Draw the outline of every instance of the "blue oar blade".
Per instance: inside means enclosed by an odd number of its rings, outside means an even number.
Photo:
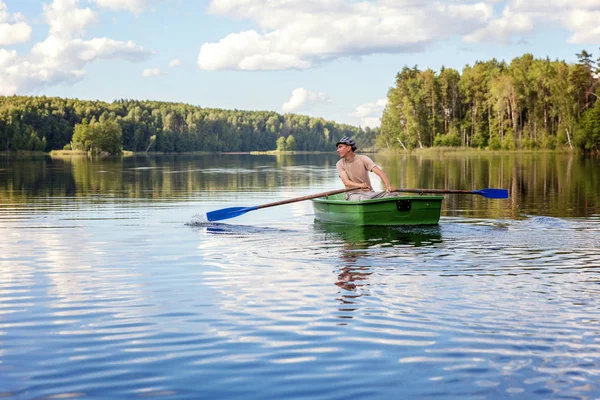
[[[228,208],[212,211],[207,213],[207,220],[211,222],[216,221],[233,218],[257,209],[257,205],[252,207],[234,207]]]
[[[485,188],[487,189],[477,190],[473,192],[481,195],[487,198],[494,199],[506,199],[509,197],[508,194],[508,190],[504,189],[489,188]]]

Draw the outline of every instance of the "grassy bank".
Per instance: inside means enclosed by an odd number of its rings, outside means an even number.
[[[388,154],[405,154],[428,155],[434,155],[463,154],[467,155],[478,154],[520,154],[543,153],[577,153],[578,149],[571,149],[567,147],[552,150],[544,149],[497,150],[484,149],[464,147],[430,147],[428,148],[418,148],[407,151],[400,149],[383,149],[378,151],[379,153]]]

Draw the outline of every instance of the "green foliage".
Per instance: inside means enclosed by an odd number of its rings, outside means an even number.
[[[500,140],[501,139],[497,136],[493,136],[490,140],[488,145],[488,149],[491,150],[500,150],[502,147]]]
[[[454,146],[458,137],[461,146],[495,149],[553,149],[560,146],[577,147],[584,151],[598,151],[600,145],[596,131],[596,111],[592,111],[600,101],[597,93],[600,89],[600,79],[594,73],[594,64],[589,53],[581,51],[578,64],[568,64],[564,61],[544,59],[535,59],[530,53],[516,58],[509,64],[494,59],[465,66],[461,75],[458,71],[444,68],[438,73],[405,67],[396,76],[395,86],[388,91],[388,102],[382,116],[382,125],[375,141],[379,147],[410,149],[415,147],[442,146]]]
[[[486,148],[488,140],[487,135],[481,133],[483,132],[479,131],[473,136],[473,137],[471,141],[471,147],[476,147],[482,149]]]
[[[444,135],[440,134],[436,135],[434,142],[434,146],[439,147],[461,147],[461,140],[456,130],[453,132]]]
[[[27,146],[28,150],[37,151],[43,151],[45,148],[47,144],[46,139],[45,137],[41,139],[39,137],[36,133],[32,130],[30,134],[29,139],[27,142]]]
[[[276,148],[278,138],[292,136],[297,150],[335,151],[335,140],[345,136],[354,137],[360,147],[374,146],[377,130],[361,128],[296,114],[281,115],[273,112],[212,109],[198,107],[180,103],[129,100],[123,99],[111,103],[47,97],[0,96],[0,151],[39,148],[46,151],[70,148],[72,142],[81,148],[110,148],[110,152],[117,152],[116,146],[111,141],[103,141],[105,132],[97,137],[93,124],[98,123],[115,128],[114,122],[121,128],[121,149],[131,151],[181,152],[202,151],[214,152],[223,151],[268,151]],[[75,125],[80,125],[79,134],[73,140]],[[33,139],[30,132],[34,132],[39,141]]]
[[[96,154],[104,152],[111,154],[120,154],[122,150],[121,145],[122,132],[121,128],[115,120],[107,120],[101,117],[101,121],[97,122],[93,121],[88,124],[76,124],[75,127],[71,145],[74,150],[82,150],[91,152]]]
[[[502,150],[515,150],[514,134],[513,136],[512,131],[513,130],[509,130],[502,140],[501,147]]]
[[[290,135],[291,136],[288,136],[285,142],[286,150],[291,151],[296,150],[296,140],[295,140],[294,136]]]
[[[277,147],[275,148],[279,151],[292,151],[296,150],[296,140],[293,135],[288,135],[287,138],[283,136],[279,137],[276,142]]]
[[[282,136],[278,138],[276,143],[277,145],[276,150],[279,151],[285,151],[286,149],[286,138]]]
[[[593,107],[584,112],[579,125],[575,133],[575,137],[574,139],[576,146],[585,151],[600,152],[600,101],[597,101]]]
[[[537,147],[537,143],[532,140],[528,138],[524,138],[521,142],[521,148],[524,149],[529,150],[536,149]]]
[[[553,150],[555,150],[557,147],[557,138],[554,136],[546,136],[542,142],[542,148]]]
[[[21,150],[36,151],[43,151],[47,144],[46,137],[40,138],[37,132],[33,128],[29,126],[24,126],[24,132],[20,135],[13,135],[12,146]]]

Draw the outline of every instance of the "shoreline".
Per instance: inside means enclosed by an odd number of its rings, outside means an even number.
[[[53,150],[49,152],[17,150],[18,151],[0,151],[0,156],[23,155],[35,156],[33,155],[68,156],[111,157],[125,157],[145,155],[147,156],[166,155],[243,155],[247,154],[254,155],[299,155],[322,154],[335,154],[335,151],[281,151],[275,150],[263,151],[231,152],[213,152],[203,151],[181,152],[140,152],[124,151],[118,155],[93,155],[88,152],[80,150]],[[477,149],[473,148],[435,147],[430,148],[414,149],[409,151],[405,151],[398,149],[366,149],[357,153],[366,154],[376,154],[391,155],[398,154],[417,155],[458,154],[541,154],[545,153],[550,154],[580,154],[581,152],[576,149],[562,148],[550,150],[546,149],[497,150]]]

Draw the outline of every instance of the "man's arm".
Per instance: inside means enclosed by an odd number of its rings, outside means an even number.
[[[339,175],[345,187],[350,189],[351,188],[369,189],[369,187],[367,183],[357,183],[350,180],[346,172],[341,172]]]
[[[392,186],[391,186],[389,181],[385,173],[378,167],[376,166],[370,171],[376,174],[382,180],[385,185],[387,193],[388,192],[392,192],[396,189]]]

